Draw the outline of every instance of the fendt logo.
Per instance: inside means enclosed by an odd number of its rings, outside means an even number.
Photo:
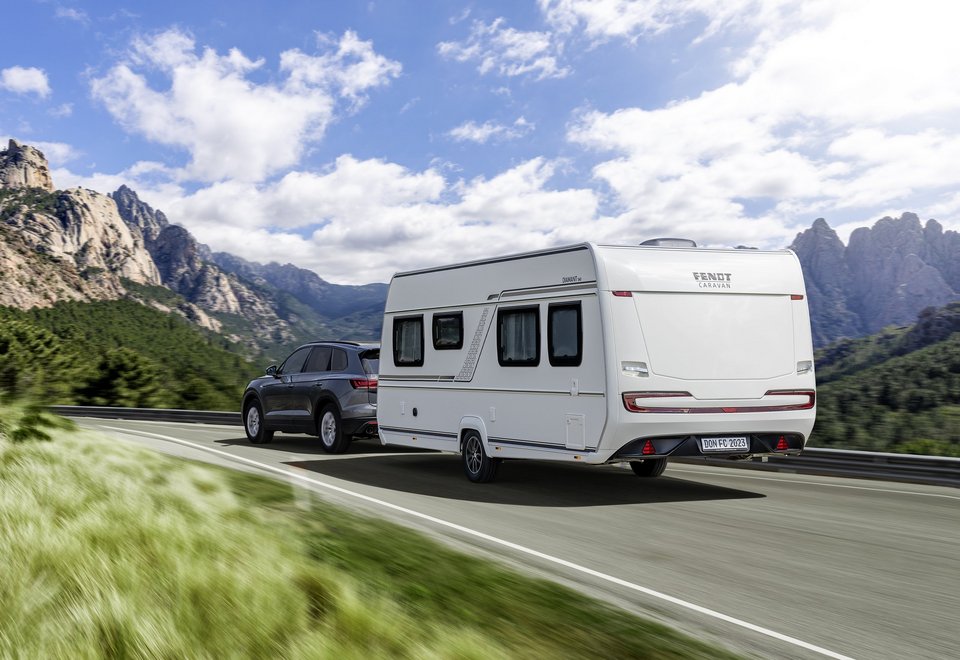
[[[731,288],[731,273],[707,272],[693,272],[692,275],[700,288]]]

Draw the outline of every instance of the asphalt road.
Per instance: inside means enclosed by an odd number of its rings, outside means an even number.
[[[175,455],[283,476],[335,503],[378,515],[427,532],[463,549],[497,558],[523,570],[554,579],[737,652],[759,657],[960,658],[960,489],[790,474],[773,474],[685,465],[669,466],[662,478],[646,481],[621,468],[515,461],[502,464],[495,484],[473,485],[463,476],[458,456],[412,451],[385,450],[372,440],[353,443],[350,453],[333,457],[320,451],[316,438],[278,434],[272,445],[250,446],[239,428],[176,423],[86,419],[80,424]]]

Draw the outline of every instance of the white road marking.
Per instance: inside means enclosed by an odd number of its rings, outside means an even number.
[[[730,473],[725,471],[689,470],[680,469],[670,466],[667,474],[673,472],[734,477],[738,478],[779,482],[806,485],[812,485],[859,490],[908,495],[943,498],[960,500],[960,496],[936,493],[931,493],[893,489],[888,489],[822,482],[810,481],[795,479],[767,477],[743,474],[744,470],[735,468],[729,468],[737,473]],[[793,473],[779,473],[787,476]]]
[[[249,464],[264,470],[309,483],[317,486],[451,529],[563,567],[670,603],[834,659],[841,660],[854,660],[849,657],[798,639],[657,591],[524,546],[423,513],[280,468],[232,454],[228,452],[172,437],[145,431],[103,426],[103,428],[127,434],[138,434],[176,443],[196,449],[224,456],[229,459]]]

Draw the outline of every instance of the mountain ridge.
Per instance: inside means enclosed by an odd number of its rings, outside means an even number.
[[[818,218],[809,229],[799,233],[790,247],[797,255],[803,269],[810,307],[814,345],[824,346],[838,339],[860,337],[878,332],[888,325],[910,325],[921,311],[929,307],[941,307],[960,299],[960,234],[944,229],[936,220],[929,220],[924,227],[916,214],[905,212],[899,218],[883,217],[872,226],[855,229],[846,246],[823,218]]]
[[[319,338],[379,338],[380,319],[386,295],[386,284],[347,286],[328,283],[313,272],[288,264],[257,264],[222,252],[215,256],[207,246],[197,241],[188,230],[170,221],[165,214],[142,201],[135,191],[124,185],[108,195],[80,188],[56,190],[42,151],[11,139],[6,150],[0,150],[0,268],[0,304],[23,309],[51,305],[61,300],[96,301],[127,297],[166,312],[175,313],[204,328],[218,332],[256,352],[275,352],[301,341]]]

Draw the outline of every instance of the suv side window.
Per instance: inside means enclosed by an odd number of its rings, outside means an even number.
[[[312,347],[303,347],[292,354],[286,359],[279,369],[279,373],[285,375],[300,373],[310,353]]]
[[[348,358],[346,353],[343,349],[333,348],[332,353],[330,371],[346,371],[348,364]]]
[[[304,368],[305,372],[311,373],[328,371],[330,367],[331,348],[327,346],[318,346],[313,348]]]

